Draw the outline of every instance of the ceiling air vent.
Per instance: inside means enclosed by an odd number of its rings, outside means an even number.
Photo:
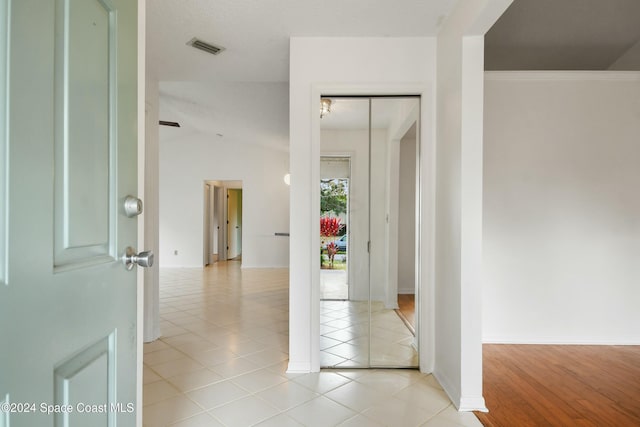
[[[225,48],[213,45],[205,42],[196,38],[192,38],[187,44],[193,47],[209,53],[215,55],[220,53],[225,50]]]
[[[160,120],[159,123],[159,125],[174,127],[181,127],[179,123],[177,122],[170,121],[166,121]]]

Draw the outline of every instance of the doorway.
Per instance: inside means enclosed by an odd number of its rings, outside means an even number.
[[[232,260],[241,260],[242,252],[242,189],[227,189],[227,234],[228,238],[227,243],[227,259]]]
[[[349,265],[350,257],[348,253],[349,243],[349,185],[351,170],[351,160],[349,156],[322,156],[320,163],[320,216],[321,252],[320,293],[322,300],[349,300]]]
[[[419,134],[420,100],[418,96],[392,97],[323,97],[331,106],[331,111],[321,117],[321,157],[320,162],[321,180],[331,179],[323,173],[323,162],[349,153],[348,215],[349,279],[347,297],[338,300],[325,298],[321,287],[320,316],[320,367],[343,368],[366,367],[417,368],[419,344],[416,331],[419,321],[409,322],[408,318],[419,319],[420,308],[418,303],[412,316],[402,316],[399,310],[399,293],[412,299],[421,290],[418,272],[420,226],[418,213],[419,177]]]
[[[203,218],[204,222],[203,233],[203,266],[211,265],[219,261],[232,260],[241,261],[242,257],[242,180],[208,180],[204,182]]]

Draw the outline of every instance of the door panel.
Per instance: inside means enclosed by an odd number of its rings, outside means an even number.
[[[37,403],[34,413],[0,414],[11,427],[69,425],[135,426],[136,358],[136,272],[126,270],[120,258],[127,246],[136,247],[137,218],[127,218],[122,207],[125,196],[137,194],[137,2],[129,0],[60,0],[43,2],[39,0],[12,0],[10,5],[11,17],[9,69],[8,184],[9,202],[7,284],[0,287],[0,400]],[[40,405],[70,404],[73,410],[70,414],[40,411]],[[98,413],[83,414],[81,404],[97,404]],[[9,1],[0,0],[0,9]]]
[[[326,299],[320,301],[320,367],[345,368],[370,368],[370,319],[369,308],[370,292],[368,243],[369,239],[369,120],[370,113],[369,99],[332,98],[332,112],[322,118],[320,123],[322,156],[349,155],[348,219],[347,232],[349,236],[347,259],[350,271],[348,299],[341,301],[334,301]],[[319,272],[325,296],[333,293],[337,285],[342,287],[342,282],[337,280],[341,273],[330,268]],[[335,173],[323,175],[327,168],[322,166],[321,156],[321,178],[335,177]]]
[[[418,356],[415,335],[398,311],[398,248],[408,246],[415,248],[417,240],[414,226],[413,233],[400,238],[398,233],[400,212],[404,221],[416,224],[416,186],[417,176],[415,166],[419,154],[416,150],[416,131],[419,115],[419,97],[400,97],[398,98],[372,98],[371,104],[370,124],[371,128],[370,149],[371,172],[370,177],[370,238],[371,242],[370,261],[371,293],[370,298],[371,308],[371,365],[377,367],[418,367]],[[406,138],[413,140],[413,171],[409,172],[407,165],[400,165],[400,151],[401,141]],[[400,186],[409,180],[413,181],[412,197],[399,198]],[[416,267],[415,251],[403,262],[401,267],[415,271]],[[413,176],[407,176],[401,183],[400,176],[404,171]],[[414,290],[416,283],[411,283]]]
[[[56,423],[60,425],[108,425],[109,415],[113,410],[115,403],[115,334],[111,335],[84,349],[56,368],[55,373],[54,393],[55,405],[62,407],[72,407],[77,410],[69,414],[61,412],[56,413]]]
[[[116,162],[109,160],[115,158],[117,137],[111,130],[115,128],[115,115],[111,114],[116,98],[116,68],[112,66],[115,62],[116,19],[112,4],[99,0],[58,0],[56,7],[55,90],[54,94],[56,103],[55,126],[56,133],[55,148],[55,226],[56,268],[89,261],[99,262],[112,261],[115,256],[113,240],[114,224],[112,220],[116,211],[116,194],[110,190],[117,174]]]

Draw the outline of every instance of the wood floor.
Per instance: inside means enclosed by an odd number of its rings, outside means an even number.
[[[405,324],[411,331],[415,335],[415,295],[411,294],[398,294],[398,302],[399,308],[397,311],[402,320],[406,323]]]
[[[640,346],[567,346],[545,345],[485,345],[483,349],[484,396],[490,413],[475,413],[483,425],[491,427],[562,426],[611,426],[622,427],[640,426]]]

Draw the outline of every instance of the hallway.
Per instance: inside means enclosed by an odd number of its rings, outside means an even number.
[[[144,427],[175,426],[329,426],[481,426],[473,413],[458,413],[432,376],[409,370],[326,370],[312,374],[286,374],[288,353],[288,271],[284,269],[241,269],[238,262],[221,262],[205,269],[166,269],[161,271],[160,307],[162,339],[144,345]]]

